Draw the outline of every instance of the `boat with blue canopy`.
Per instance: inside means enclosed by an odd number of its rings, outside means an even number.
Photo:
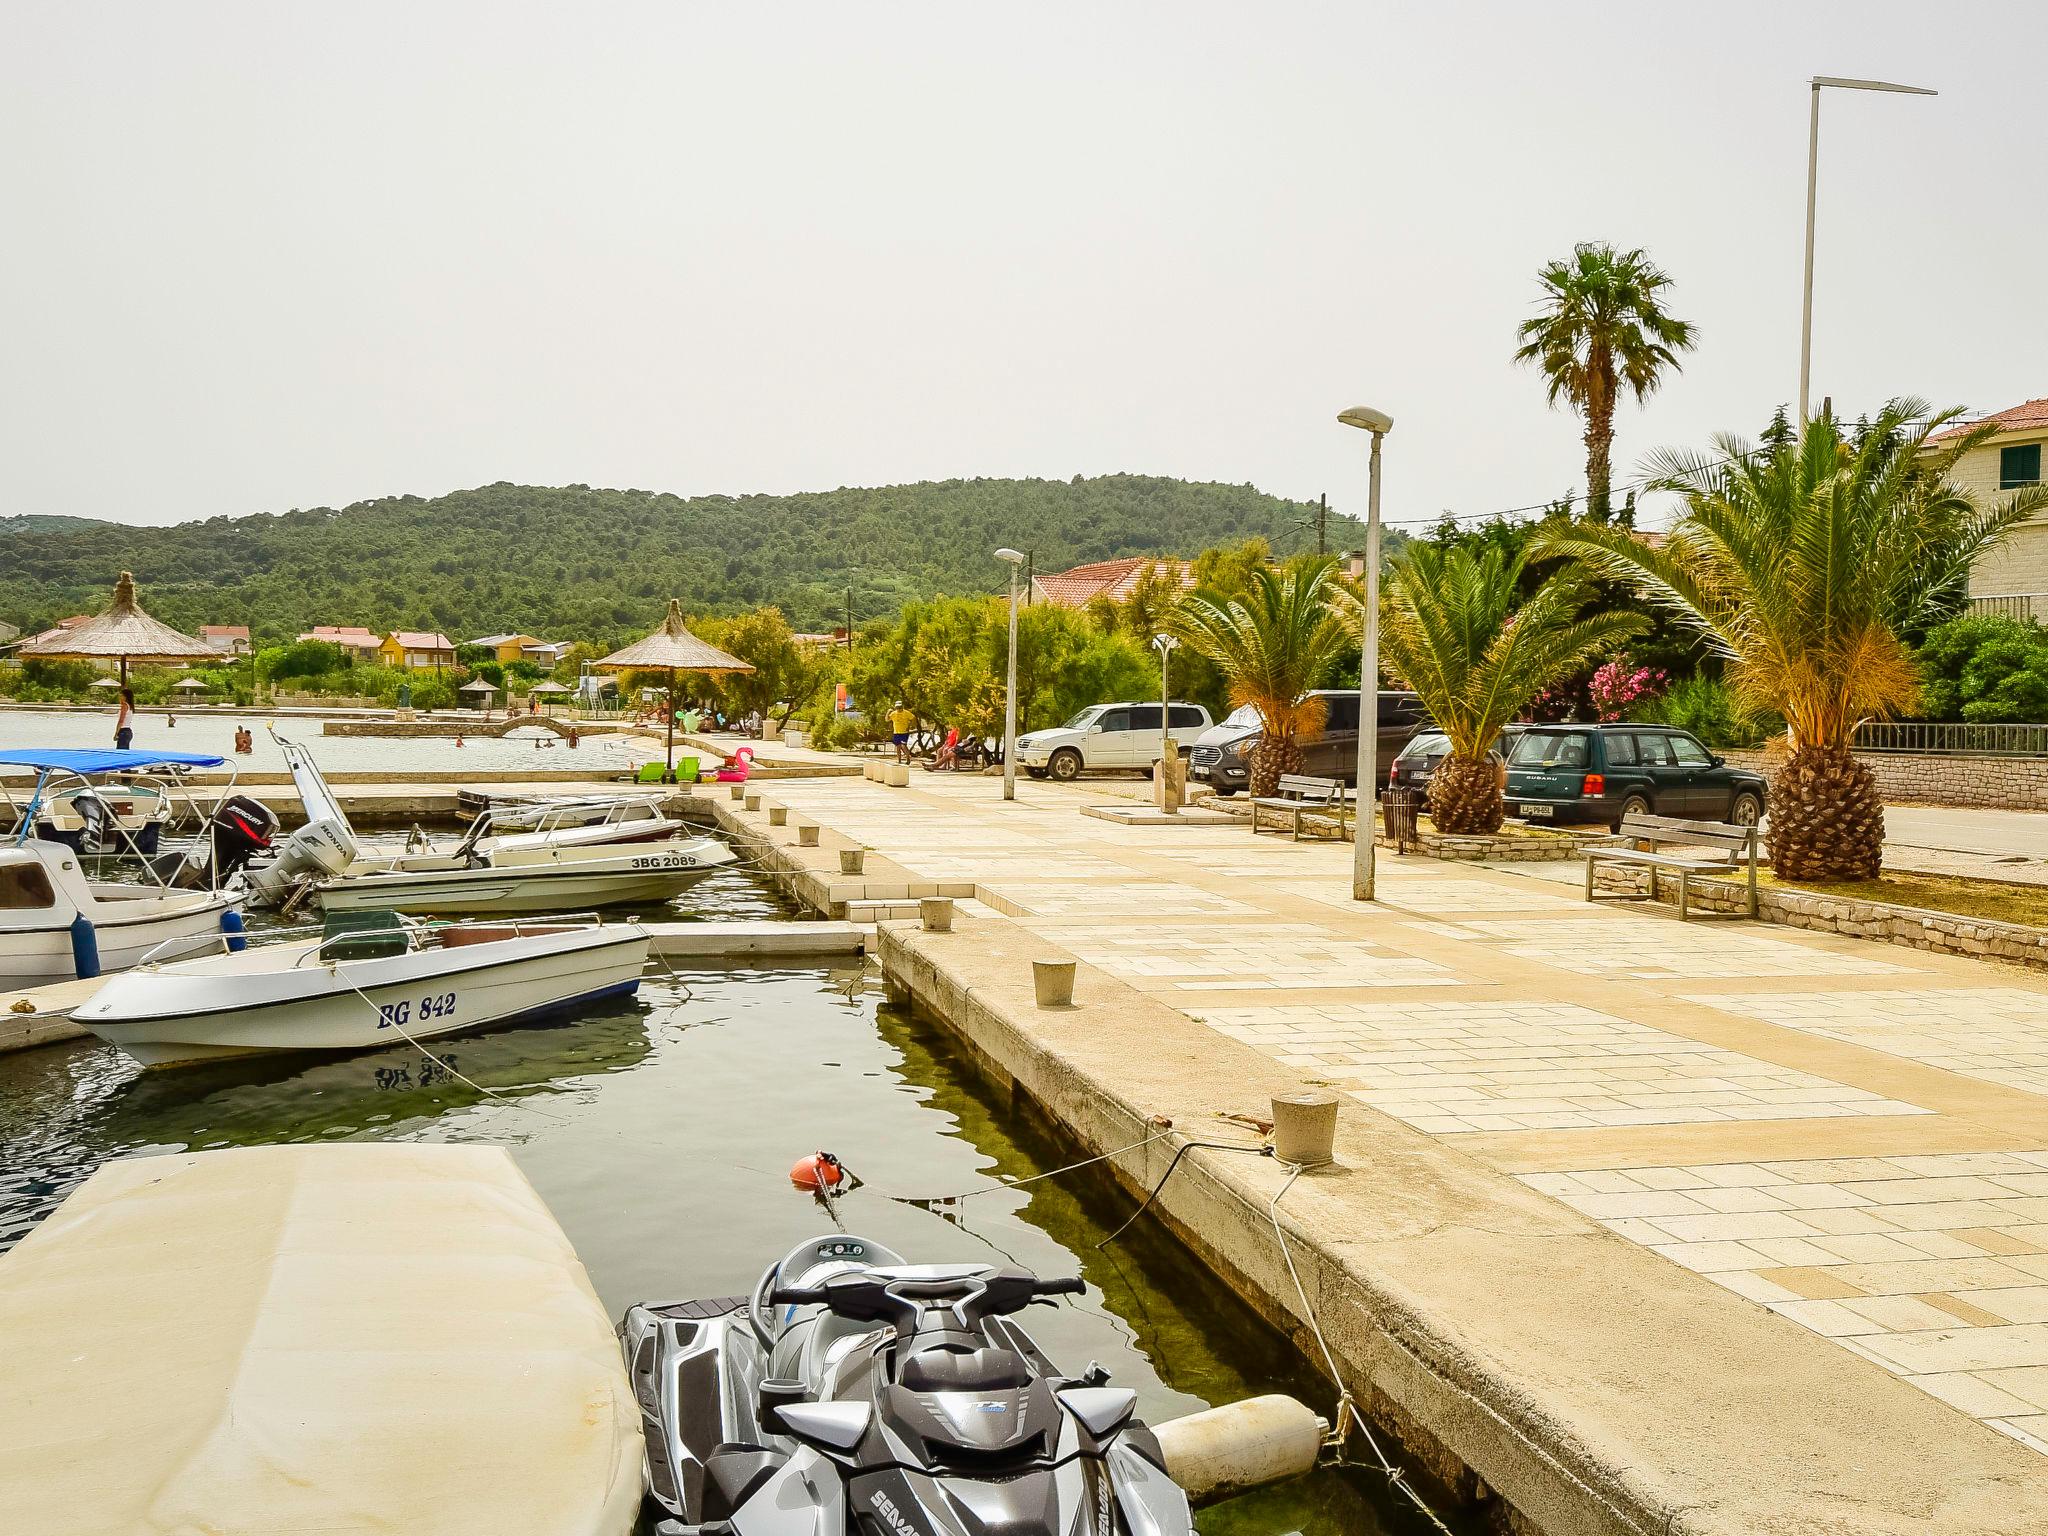
[[[0,779],[0,794],[14,820],[10,829],[18,836],[28,828],[35,837],[64,844],[82,855],[98,853],[153,856],[159,852],[163,832],[186,815],[197,828],[214,809],[199,807],[183,777],[191,769],[227,767],[227,760],[217,755],[144,750],[46,749],[0,750],[0,771],[10,767],[35,770],[37,777],[26,808],[18,802],[4,779]],[[233,792],[232,768],[230,780],[215,803]]]

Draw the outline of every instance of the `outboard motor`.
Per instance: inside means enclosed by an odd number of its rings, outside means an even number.
[[[345,825],[326,818],[313,821],[291,834],[270,862],[250,868],[247,876],[252,899],[265,906],[284,903],[303,881],[339,875],[355,860],[356,846]]]
[[[261,802],[245,795],[228,796],[217,806],[204,832],[187,851],[176,858],[166,877],[167,883],[175,888],[196,889],[220,886],[270,847],[280,824],[275,812]]]

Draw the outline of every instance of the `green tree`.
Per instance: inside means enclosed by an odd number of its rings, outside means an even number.
[[[1536,314],[1521,324],[1516,361],[1536,364],[1544,376],[1550,404],[1567,403],[1584,419],[1588,515],[1596,524],[1609,522],[1614,411],[1623,392],[1630,392],[1640,401],[1655,391],[1666,371],[1679,369],[1678,353],[1695,345],[1695,327],[1668,314],[1662,306],[1671,280],[1638,249],[1620,253],[1605,243],[1577,244],[1571,259],[1549,262],[1538,274],[1543,291]]]
[[[1321,730],[1326,706],[1309,693],[1347,644],[1345,628],[1331,608],[1337,586],[1335,561],[1311,558],[1280,572],[1264,565],[1250,570],[1246,591],[1239,597],[1201,589],[1183,599],[1175,625],[1179,636],[1199,654],[1213,661],[1227,677],[1230,703],[1257,709],[1263,733],[1253,755],[1250,788],[1254,795],[1272,795],[1282,774],[1298,770],[1301,763],[1300,739]]]
[[[1731,435],[1718,438],[1712,455],[1672,451],[1657,456],[1658,486],[1684,495],[1687,509],[1660,549],[1618,530],[1590,528],[1540,533],[1537,552],[1573,555],[1603,575],[1623,580],[1700,632],[1744,705],[1774,711],[1786,720],[1792,753],[1771,779],[1768,801],[1773,866],[1787,878],[1824,881],[1873,879],[1882,865],[1883,811],[1873,775],[1850,751],[1857,722],[1905,711],[1918,699],[1918,670],[1902,636],[1954,612],[1964,598],[1971,564],[2015,523],[2048,505],[2048,490],[2033,486],[1986,507],[1951,477],[1957,458],[1992,435],[1991,425],[1933,440],[1957,413],[1932,414],[1921,400],[1890,401],[1874,420],[1845,431],[1825,409],[1797,442],[1787,434],[1758,447]]]
[[[755,669],[752,673],[725,674],[713,679],[720,697],[727,702],[728,713],[741,717],[754,713],[785,725],[792,714],[811,705],[828,671],[817,649],[797,643],[786,617],[779,607],[765,605],[745,614],[704,624],[704,638]]]
[[[1393,564],[1382,601],[1381,645],[1387,662],[1416,693],[1450,743],[1450,753],[1433,773],[1429,793],[1432,820],[1445,833],[1488,833],[1498,829],[1504,815],[1499,774],[1487,755],[1502,731],[1543,688],[1647,626],[1638,614],[1587,611],[1598,594],[1577,571],[1558,572],[1521,596],[1525,556],[1485,545],[1444,548],[1418,542]]]

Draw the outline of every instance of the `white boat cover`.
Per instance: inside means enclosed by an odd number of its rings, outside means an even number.
[[[417,1536],[624,1536],[632,1527],[643,1487],[639,1419],[609,1322],[568,1239],[502,1147],[351,1144],[255,1148],[119,1160],[100,1169],[0,1263],[0,1524],[25,1536],[290,1536],[388,1532]]]

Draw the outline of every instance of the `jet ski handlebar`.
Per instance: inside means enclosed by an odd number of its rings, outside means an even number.
[[[895,1323],[901,1329],[913,1322],[926,1305],[956,1305],[973,1320],[1018,1311],[1036,1302],[1056,1296],[1085,1294],[1086,1282],[1079,1278],[1040,1280],[1021,1269],[1006,1269],[965,1279],[888,1278],[863,1272],[836,1276],[816,1287],[775,1287],[766,1298],[770,1305],[820,1305],[849,1320]]]

